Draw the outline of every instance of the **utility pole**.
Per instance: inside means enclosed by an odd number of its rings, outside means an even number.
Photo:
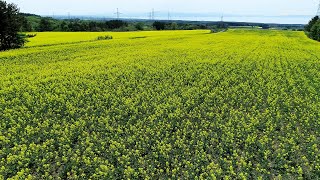
[[[152,20],[156,19],[155,18],[155,12],[153,7],[151,15],[152,16]]]
[[[168,20],[169,22],[171,18],[170,17],[170,11],[168,11]]]

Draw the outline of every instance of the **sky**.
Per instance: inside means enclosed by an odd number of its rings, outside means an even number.
[[[153,7],[157,13],[170,11],[172,14],[177,13],[194,13],[207,14],[205,13],[231,15],[248,16],[252,15],[269,16],[305,15],[311,16],[316,14],[319,2],[319,0],[218,0],[141,0],[6,0],[7,2],[11,2],[17,4],[22,12],[32,13],[42,15],[67,15],[69,13],[73,15],[101,15],[109,17],[115,16],[116,9],[119,8],[119,11],[123,13],[123,16],[129,16],[134,14],[147,15]]]

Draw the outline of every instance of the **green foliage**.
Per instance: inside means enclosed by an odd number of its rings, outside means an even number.
[[[144,30],[144,23],[140,22],[136,24],[135,23],[135,28],[140,31],[143,30]]]
[[[22,16],[21,15],[22,26],[20,30],[22,32],[29,32],[33,31],[32,26],[32,24],[28,21],[26,17]]]
[[[22,24],[22,19],[19,13],[19,11],[18,7],[14,4],[9,4],[4,1],[0,0],[0,51],[5,50],[22,47],[24,45],[25,41],[24,36],[19,34]]]
[[[310,31],[309,36],[310,37],[315,40],[320,41],[320,20],[318,20],[312,27]]]
[[[319,16],[314,16],[316,17],[313,17],[305,27],[305,31],[310,32],[312,28],[317,22],[319,20]]]
[[[39,32],[50,31],[54,30],[53,29],[53,26],[51,20],[50,22],[50,18],[41,18],[38,29]]]
[[[215,26],[211,27],[210,32],[213,33],[226,32],[228,29],[228,27],[226,27],[222,24],[219,26]]]
[[[271,27],[269,25],[265,24],[264,24],[260,27],[263,29],[269,29]]]
[[[178,24],[175,22],[174,22],[170,24],[170,29],[173,30],[177,30],[178,28]]]
[[[310,38],[315,40],[320,41],[320,21],[319,16],[317,16],[311,19],[309,23],[305,26],[305,30],[308,35]]]
[[[104,36],[99,36],[98,35],[97,40],[109,40],[113,39],[113,37],[108,35]]]
[[[261,30],[230,30],[224,33],[212,34],[207,31],[170,31],[109,33],[115,38],[111,41],[82,42],[98,37],[99,33],[37,33],[37,37],[31,38],[27,48],[0,52],[0,179],[43,179],[319,179],[320,169],[320,120],[320,47],[318,42],[308,40],[303,32]],[[133,39],[129,38],[145,36],[149,38]]]
[[[113,31],[117,32],[134,31],[148,31],[157,29],[162,30],[187,30],[210,29],[214,29],[211,27],[217,27],[218,29],[222,29],[226,30],[229,27],[243,28],[244,27],[263,27],[267,29],[273,27],[271,28],[285,29],[303,29],[303,26],[293,25],[269,24],[255,23],[233,22],[213,22],[207,23],[201,22],[179,21],[180,22],[171,21],[151,22],[146,20],[142,22],[140,21],[137,22],[133,20],[131,21],[114,20],[110,21],[83,20],[77,19],[64,20],[58,19],[48,18],[30,14],[23,14],[25,20],[23,24],[22,31],[27,32],[35,31],[39,31],[42,29],[48,29],[45,31],[70,32],[94,32]],[[42,18],[47,20],[42,20],[44,24],[49,24],[49,28],[39,28],[41,20]]]
[[[164,30],[166,25],[166,23],[164,22],[156,21],[153,23],[153,27],[157,30]]]
[[[32,38],[36,36],[38,34],[26,34],[27,39],[28,38]]]

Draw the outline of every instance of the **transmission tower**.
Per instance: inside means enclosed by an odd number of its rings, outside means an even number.
[[[117,7],[117,12],[113,14],[116,14],[118,20],[120,17],[120,15],[123,13],[120,13],[118,8]]]
[[[151,19],[154,20],[155,18],[155,12],[153,7],[151,14]]]
[[[224,15],[222,13],[220,24],[220,28],[224,28],[225,27],[224,22]]]
[[[317,16],[320,16],[320,0],[319,2],[317,14]]]

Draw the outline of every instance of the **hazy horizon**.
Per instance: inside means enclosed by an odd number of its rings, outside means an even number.
[[[281,0],[269,0],[268,2],[260,0],[245,0],[241,1],[231,0],[220,1],[200,0],[196,1],[186,0],[177,0],[173,1],[167,0],[137,0],[133,1],[125,0],[119,0],[112,2],[97,0],[85,1],[87,0],[71,0],[67,1],[57,0],[50,0],[45,2],[38,0],[7,0],[7,2],[11,2],[17,4],[22,12],[30,13],[49,16],[52,15],[66,15],[69,13],[73,16],[96,16],[112,18],[116,17],[115,13],[117,8],[123,14],[119,15],[123,18],[136,18],[147,19],[153,8],[155,12],[155,19],[166,19],[170,18],[173,20],[181,19],[182,20],[194,20],[205,21],[210,20],[214,21],[219,20],[223,14],[226,21],[240,21],[253,22],[276,23],[291,23],[300,24],[307,23],[310,18],[316,14],[319,1],[317,0],[306,0],[302,2],[301,0]],[[168,16],[168,11],[171,14]],[[186,14],[183,16],[180,14]]]

